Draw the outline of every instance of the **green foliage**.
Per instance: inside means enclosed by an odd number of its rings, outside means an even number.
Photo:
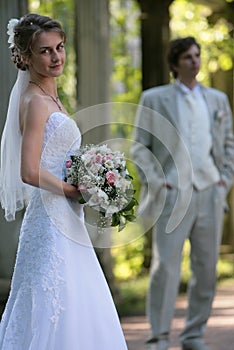
[[[142,273],[143,256],[144,242],[144,236],[141,236],[141,228],[134,223],[133,230],[131,224],[128,224],[125,228],[121,235],[126,235],[129,239],[130,243],[120,247],[118,247],[118,243],[117,237],[114,243],[115,248],[112,248],[112,254],[114,261],[114,273],[118,281],[124,281],[130,279],[136,278],[138,276]],[[123,237],[119,236],[120,243]]]
[[[210,85],[210,74],[215,72],[220,69],[225,71],[232,69],[233,63],[233,39],[231,34],[232,28],[231,24],[227,22],[224,18],[219,18],[215,23],[211,22],[211,17],[212,13],[210,7],[191,2],[188,0],[175,0],[170,7],[170,12],[171,18],[170,25],[171,35],[172,39],[189,35],[194,36],[201,45],[202,51],[201,50],[202,65],[201,70],[198,76],[198,80],[205,84]]]
[[[186,240],[185,244],[184,244],[182,256],[181,271],[181,285],[180,290],[182,291],[186,290],[187,285],[188,281],[191,276],[190,263],[190,245],[188,240]]]
[[[112,94],[112,100],[116,102],[130,102],[137,103],[141,92],[141,68],[139,46],[140,27],[139,18],[139,9],[135,0],[110,0],[110,11],[111,47],[112,65],[111,90]]]
[[[145,314],[146,297],[148,285],[148,280],[149,280],[148,276],[142,276],[142,277],[135,279],[123,281],[119,284],[120,290],[120,299],[117,305],[118,312],[121,316]]]
[[[217,277],[219,281],[221,281],[227,279],[234,278],[234,272],[233,255],[231,260],[226,258],[225,255],[221,256],[218,262],[217,269]]]

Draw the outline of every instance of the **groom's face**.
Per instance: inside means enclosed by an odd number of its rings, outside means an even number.
[[[200,58],[200,50],[196,45],[192,45],[189,49],[181,54],[178,61],[177,65],[174,66],[174,69],[177,73],[177,78],[181,80],[188,79],[194,79],[198,73],[200,69],[200,63],[201,65]]]

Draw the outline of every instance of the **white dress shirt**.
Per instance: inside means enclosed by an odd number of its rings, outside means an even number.
[[[200,85],[198,84],[191,90],[177,79],[176,85],[178,86],[177,93],[177,103],[179,119],[179,130],[184,141],[188,149],[190,155],[193,168],[193,176],[192,180],[193,184],[198,190],[202,190],[219,181],[220,177],[218,170],[211,155],[212,141],[210,126],[210,120],[209,113],[206,102],[201,91]]]

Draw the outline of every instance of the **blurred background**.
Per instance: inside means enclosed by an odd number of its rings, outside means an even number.
[[[90,0],[0,0],[0,75],[1,79],[0,90],[0,133],[4,125],[9,94],[17,73],[10,61],[10,53],[8,49],[6,27],[10,18],[18,18],[29,11],[51,16],[62,23],[67,35],[67,62],[63,76],[59,78],[59,95],[71,115],[78,111],[88,107],[108,102],[128,103],[137,104],[142,90],[169,82],[172,78],[169,74],[166,57],[168,42],[176,37],[194,36],[201,45],[202,67],[197,79],[203,84],[217,88],[228,94],[232,110],[234,105],[233,79],[234,75],[234,0]],[[124,246],[96,250],[110,287],[120,315],[144,314],[146,293],[151,255],[151,232],[147,232]],[[20,226],[23,213],[18,213],[16,222],[10,223],[5,222],[3,210],[0,210],[0,315],[7,299],[14,263]],[[234,192],[232,188],[228,196],[229,212],[225,214],[222,244],[217,272],[218,283],[233,283],[234,279]],[[111,126],[109,137],[131,138],[134,115],[129,116],[129,120],[119,114],[119,123]],[[189,263],[189,242],[185,243],[182,267],[180,293],[185,293],[190,272]],[[87,135],[87,141],[100,142],[103,137],[98,129]],[[128,164],[134,179],[134,184],[138,195],[140,186],[135,169],[132,164]],[[134,228],[129,224],[121,234]]]

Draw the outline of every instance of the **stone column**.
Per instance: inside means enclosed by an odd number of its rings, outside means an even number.
[[[78,109],[77,120],[82,133],[83,144],[90,143],[96,144],[101,142],[107,140],[109,127],[108,123],[109,119],[108,110],[104,104],[110,100],[109,94],[110,84],[110,64],[109,41],[109,19],[108,0],[75,0],[75,19],[76,33],[75,37],[76,53],[77,81],[77,107]]]
[[[77,93],[78,103],[81,109],[82,108],[106,102],[109,100],[109,72],[110,68],[109,59],[109,23],[108,0],[96,0],[98,1],[88,0],[84,1],[80,0],[75,0],[76,10],[76,28],[77,66]]]
[[[8,100],[10,91],[14,83],[17,73],[17,71],[10,60],[10,52],[8,48],[7,24],[10,18],[18,18],[27,12],[27,1],[25,0],[17,1],[19,0],[1,0],[0,5],[0,40],[1,44],[0,49],[0,74],[1,78],[0,91],[0,103],[1,107],[0,124],[0,133],[1,135],[4,125],[6,116]],[[0,316],[9,292],[9,288],[15,260],[15,255],[17,247],[19,230],[22,218],[22,214],[17,215],[17,220],[8,224],[4,218],[4,212],[0,207]]]
[[[108,140],[109,136],[109,125],[110,115],[108,105],[103,105],[110,100],[109,92],[110,88],[110,64],[109,41],[109,19],[108,0],[75,0],[76,36],[75,42],[77,57],[77,96],[78,106],[77,121],[82,133],[83,144],[91,143],[96,144]],[[117,300],[117,291],[114,284],[114,278],[112,270],[112,260],[109,248],[102,249],[100,248],[96,250],[107,279],[114,296]],[[89,227],[90,234],[93,239],[95,246],[95,238],[98,235],[94,226],[91,230]],[[93,217],[93,213],[86,211],[86,217],[87,221],[92,221]]]

